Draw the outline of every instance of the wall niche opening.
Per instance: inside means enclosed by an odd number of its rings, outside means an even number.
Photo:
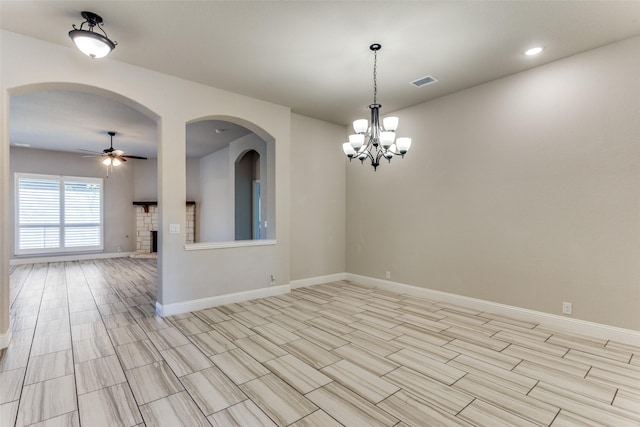
[[[234,120],[205,119],[188,123],[186,127],[186,170],[187,198],[196,201],[196,218],[195,243],[208,243],[231,242],[275,239],[275,141],[257,127],[240,119]]]

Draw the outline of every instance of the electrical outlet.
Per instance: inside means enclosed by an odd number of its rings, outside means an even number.
[[[271,274],[269,279],[269,283],[272,285],[275,284],[275,275]]]
[[[386,279],[391,279],[391,273],[390,271],[386,271],[385,276]]]
[[[572,313],[572,303],[568,302],[563,302],[562,305],[562,313],[565,314],[571,315]]]

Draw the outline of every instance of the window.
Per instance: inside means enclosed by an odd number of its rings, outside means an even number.
[[[103,228],[102,195],[103,183],[101,178],[69,177],[16,173],[16,255],[64,252],[94,251],[103,249]]]

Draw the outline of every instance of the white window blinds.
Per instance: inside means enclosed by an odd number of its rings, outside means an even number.
[[[101,178],[86,178],[29,174],[17,173],[16,178],[16,254],[30,254],[60,252],[74,252],[102,250],[103,221],[102,192],[103,184]]]

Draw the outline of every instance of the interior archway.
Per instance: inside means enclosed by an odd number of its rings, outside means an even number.
[[[117,149],[123,148],[126,155],[134,155],[148,157],[147,163],[157,162],[158,128],[159,115],[133,99],[102,88],[82,84],[53,82],[28,85],[9,89],[9,110],[8,119],[10,180],[14,179],[15,172],[21,172],[103,178],[103,251],[104,255],[135,252],[134,212],[132,205],[135,162],[142,161],[129,159],[109,180],[105,179],[106,172],[100,156],[104,149],[110,146],[108,131],[117,131],[113,143]],[[16,257],[14,233],[8,232],[8,258],[24,262]],[[15,227],[15,209],[9,209],[9,230]],[[9,206],[14,206],[14,186],[10,185],[7,200]],[[6,298],[7,312],[10,304],[10,298]]]

